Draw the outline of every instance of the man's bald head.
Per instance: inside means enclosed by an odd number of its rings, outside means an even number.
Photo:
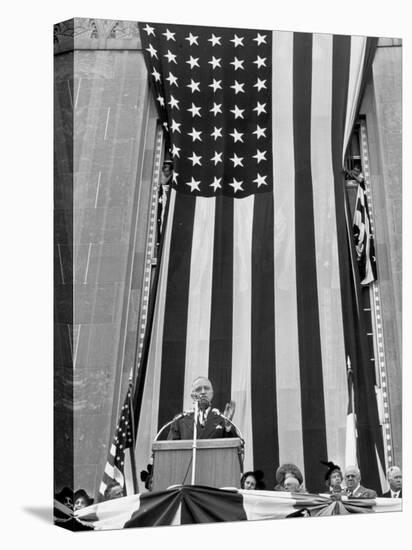
[[[356,488],[360,482],[361,476],[359,468],[356,466],[352,465],[346,467],[344,473],[344,475],[346,483],[348,489],[352,490]]]
[[[300,484],[297,478],[291,474],[286,476],[283,486],[284,484],[284,489],[289,492],[297,492],[300,486]]]
[[[402,489],[402,473],[400,468],[396,466],[393,466],[388,469],[387,474],[388,481],[392,490],[393,491],[397,492]]]

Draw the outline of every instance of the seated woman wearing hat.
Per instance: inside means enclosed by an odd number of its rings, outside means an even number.
[[[342,491],[342,487],[343,475],[340,466],[337,465],[330,461],[328,462],[321,461],[321,463],[328,467],[328,469],[325,474],[325,484],[328,489],[327,494],[333,494],[339,493]]]
[[[87,492],[83,489],[79,489],[75,492],[74,497],[74,509],[75,511],[93,504],[94,500],[94,499],[89,496]]]
[[[265,484],[263,480],[265,474],[260,470],[255,471],[250,471],[246,472],[242,475],[241,482],[241,488],[247,490],[265,490]]]

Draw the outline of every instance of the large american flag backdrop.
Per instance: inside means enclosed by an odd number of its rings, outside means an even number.
[[[360,460],[364,481],[379,489],[377,456],[384,462],[370,362],[363,362],[356,323],[356,303],[350,266],[353,246],[348,241],[342,168],[345,148],[353,125],[366,72],[377,41],[361,37],[148,23],[138,24],[151,87],[169,142],[174,167],[148,356],[139,373],[135,403],[137,425],[136,452],[138,468],[145,468],[151,453],[151,444],[158,429],[178,412],[190,407],[190,385],[195,376],[209,376],[215,388],[214,406],[222,409],[231,398],[236,402],[235,422],[245,438],[245,469],[264,469],[268,489],[273,487],[275,467],[286,461],[301,466],[308,491],[322,491],[325,476],[319,461],[328,459],[344,466],[346,419],[348,400],[346,361],[350,355],[355,379]]]

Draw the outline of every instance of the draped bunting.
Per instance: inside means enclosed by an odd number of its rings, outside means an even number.
[[[372,42],[364,37],[149,24],[140,24],[142,47],[160,117],[167,129],[174,163],[174,181],[170,196],[148,359],[140,368],[135,403],[137,429],[136,456],[138,470],[143,469],[151,457],[151,444],[158,429],[178,412],[190,406],[190,385],[195,376],[209,376],[216,392],[213,405],[221,409],[230,398],[236,401],[235,421],[245,438],[245,469],[263,469],[269,487],[275,486],[275,467],[284,462],[295,462],[304,472],[306,488],[315,492],[324,488],[323,472],[318,461],[328,459],[344,466],[348,395],[345,360],[349,354],[356,369],[369,368],[352,357],[353,318],[346,313],[350,273],[344,202],[342,159],[356,110]],[[369,412],[360,421],[377,432],[374,388],[355,386],[355,405],[368,402]],[[222,131],[222,144],[207,133],[210,121]],[[369,485],[379,490],[378,467],[373,467]],[[364,463],[376,460],[376,454],[363,447]],[[264,131],[266,159],[258,136]]]
[[[335,501],[326,495],[303,494],[269,491],[254,491],[217,489],[200,486],[180,486],[165,491],[131,496],[95,504],[75,512],[74,517],[86,527],[92,527],[96,530],[114,529],[149,526],[188,524],[230,521],[280,519],[298,516],[304,513],[308,516],[324,516],[359,513],[398,511],[402,510],[402,499],[379,498],[375,499],[348,499],[343,496],[341,501]]]

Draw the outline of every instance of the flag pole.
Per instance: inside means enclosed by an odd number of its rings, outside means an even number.
[[[152,332],[154,315],[161,265],[161,261],[167,222],[169,214],[170,194],[164,210],[164,215],[161,233],[157,250],[157,261],[153,276],[153,280],[149,295],[147,317],[140,362],[138,360],[138,338],[136,338],[135,359],[131,374],[132,379],[134,383],[133,392],[130,401],[132,426],[131,426],[133,437],[131,453],[131,464],[133,471],[133,475],[136,480],[136,488],[137,486],[137,479],[135,459],[134,453],[136,442],[138,426],[139,426],[144,387],[149,353],[149,346]]]
[[[198,409],[198,400],[196,399],[195,398],[194,417],[193,439],[192,444],[192,468],[191,485],[195,484],[196,463],[197,441],[197,429]]]
[[[131,432],[132,441],[129,449],[130,455],[130,459],[132,474],[133,486],[134,494],[139,494],[139,490],[137,478],[137,471],[135,453],[135,435],[134,416],[134,412],[132,400],[133,376],[133,367],[130,372],[129,381],[129,388],[128,393],[129,397],[128,401],[130,414]]]
[[[150,291],[149,302],[147,317],[146,328],[143,340],[143,346],[141,355],[140,366],[135,361],[135,368],[137,371],[135,389],[133,396],[134,428],[134,436],[136,439],[137,433],[137,428],[140,421],[140,417],[147,366],[149,351],[149,347],[153,326],[154,313],[160,273],[164,239],[168,222],[170,199],[166,204],[165,216],[163,222],[163,230],[161,236],[157,253],[157,264],[154,273],[152,287]],[[138,338],[136,339],[136,351],[137,347]]]

